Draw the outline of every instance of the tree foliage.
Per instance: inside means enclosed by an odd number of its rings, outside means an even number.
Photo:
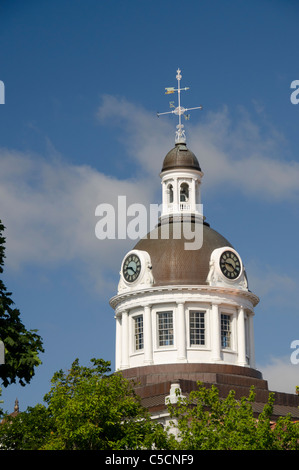
[[[48,409],[43,405],[39,404],[34,407],[28,407],[26,412],[23,412],[13,417],[6,415],[0,427],[0,445],[2,450],[39,450],[44,444],[45,440],[49,438],[53,428],[53,420]]]
[[[27,330],[22,322],[20,318],[20,311],[13,307],[12,294],[8,292],[2,280],[0,278],[0,338],[3,342],[5,346],[5,364],[0,365],[0,377],[5,387],[10,384],[15,383],[17,379],[21,385],[25,385],[29,383],[34,374],[35,369],[41,362],[38,354],[44,351],[41,337],[37,334],[37,330]],[[4,227],[0,220],[0,275],[3,271],[5,253],[5,239],[3,236]]]
[[[0,428],[0,447],[7,449],[28,449],[31,444],[33,449],[60,450],[119,450],[161,448],[166,448],[167,442],[167,434],[159,424],[152,421],[146,409],[141,406],[140,399],[134,391],[132,382],[127,380],[120,374],[110,374],[110,363],[100,359],[92,359],[89,367],[80,366],[77,358],[73,363],[69,371],[65,372],[61,370],[53,375],[51,391],[44,397],[48,408],[41,405],[29,409],[11,420],[7,418]],[[35,443],[35,434],[37,438]]]
[[[78,358],[67,373],[60,371],[55,374],[52,380],[52,388],[45,398],[55,422],[56,429],[51,438],[46,445],[46,449],[95,449],[99,450],[112,449],[137,449],[150,446],[162,437],[161,429],[152,422],[148,413],[141,405],[139,397],[135,394],[132,383],[124,378],[121,374],[110,374],[110,363],[100,359],[91,359],[91,367],[79,366]]]
[[[110,363],[100,359],[92,359],[89,367],[80,366],[77,358],[66,373],[61,370],[54,374],[50,391],[45,396],[46,406],[40,404],[14,417],[6,416],[0,428],[0,449],[31,450],[144,450],[148,449],[165,450],[299,450],[299,423],[293,422],[290,416],[279,418],[275,425],[271,422],[274,398],[270,393],[268,403],[264,405],[263,411],[257,417],[252,410],[255,399],[255,391],[251,389],[249,396],[237,400],[232,390],[224,400],[219,398],[218,389],[214,386],[206,388],[201,385],[186,398],[178,397],[178,403],[169,405],[168,409],[172,422],[171,427],[165,429],[157,422],[152,420],[146,409],[142,407],[140,398],[134,393],[133,383],[123,377],[121,373],[110,374]]]
[[[292,421],[290,416],[284,417],[279,417],[275,424],[270,420],[273,413],[274,394],[270,392],[268,401],[259,415],[255,416],[253,409],[253,404],[255,400],[255,393],[252,387],[248,397],[242,397],[239,401],[235,397],[235,393],[232,389],[225,399],[220,399],[218,389],[213,385],[209,389],[199,384],[198,390],[191,392],[188,398],[178,397],[177,405],[168,405],[173,425],[172,431],[176,436],[172,444],[176,449],[201,450],[299,450],[299,423]]]

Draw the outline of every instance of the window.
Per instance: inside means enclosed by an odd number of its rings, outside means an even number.
[[[143,316],[141,315],[134,317],[134,330],[135,350],[137,351],[143,349],[144,345],[143,340]]]
[[[225,314],[221,314],[221,347],[224,348],[231,348],[231,319],[230,315]]]
[[[173,345],[173,315],[172,311],[167,311],[169,312],[162,312],[158,313],[158,342],[159,346],[166,346]]]
[[[189,314],[190,330],[190,345],[205,345],[205,312],[192,311],[191,310]]]

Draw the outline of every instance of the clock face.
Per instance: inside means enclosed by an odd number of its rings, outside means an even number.
[[[220,268],[223,274],[229,279],[233,280],[237,278],[240,274],[241,272],[241,263],[237,255],[233,252],[228,250],[228,251],[223,252],[220,258]]]
[[[141,262],[139,258],[136,254],[135,255],[134,253],[127,256],[123,264],[123,273],[124,279],[128,282],[134,282],[138,277],[140,273],[141,269]]]

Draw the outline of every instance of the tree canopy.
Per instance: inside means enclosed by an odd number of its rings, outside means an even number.
[[[264,406],[262,411],[258,416],[254,413],[253,404],[255,400],[254,388],[251,389],[248,397],[242,397],[239,401],[235,397],[235,393],[232,389],[225,399],[220,399],[217,387],[213,385],[209,389],[199,384],[198,390],[191,392],[187,398],[178,397],[178,404],[169,406],[169,411],[171,416],[176,437],[174,445],[176,449],[201,450],[299,450],[299,422],[293,422],[290,415],[280,418],[274,423],[270,420],[273,414],[274,394],[270,392],[268,402]]]
[[[66,372],[60,370],[53,375],[51,388],[44,398],[47,406],[39,404],[30,408],[14,417],[7,415],[0,426],[0,449],[32,450],[180,450],[299,450],[299,423],[293,422],[290,416],[279,418],[275,425],[271,422],[274,397],[270,393],[268,403],[264,405],[263,411],[257,417],[252,410],[255,399],[255,391],[251,390],[249,396],[237,400],[232,390],[225,399],[219,398],[218,389],[214,386],[207,388],[199,384],[198,390],[191,392],[187,398],[179,397],[177,404],[168,404],[168,410],[171,421],[170,427],[164,427],[151,417],[134,390],[134,383],[123,377],[121,373],[111,374],[110,363],[100,359],[93,359],[88,367],[80,366],[77,358]]]
[[[51,391],[45,395],[45,401],[48,406],[38,405],[10,420],[8,415],[0,428],[0,447],[6,449],[87,450],[132,450],[148,448],[166,448],[167,442],[167,435],[160,425],[152,421],[148,412],[141,404],[140,399],[135,393],[131,382],[123,378],[121,374],[110,374],[110,363],[100,359],[92,359],[89,367],[80,366],[77,358],[67,372],[61,370],[53,375]]]
[[[37,330],[27,330],[21,320],[19,310],[13,307],[14,303],[11,297],[11,293],[7,291],[6,287],[2,279],[0,279],[0,338],[3,342],[5,347],[5,364],[0,365],[0,378],[5,387],[17,381],[23,386],[29,383],[35,372],[35,368],[41,363],[39,356],[40,353],[44,352],[43,345],[41,337],[37,334]],[[0,219],[0,276],[3,272],[5,255],[5,239],[3,236],[4,226]]]

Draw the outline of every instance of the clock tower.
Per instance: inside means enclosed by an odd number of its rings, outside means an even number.
[[[180,86],[181,73],[177,70],[178,88],[166,88],[166,94],[178,92],[178,106],[169,112],[179,117],[174,147],[164,157],[160,174],[162,190],[162,209],[158,225],[125,254],[121,266],[117,293],[109,302],[115,312],[116,332],[115,369],[139,383],[137,392],[153,415],[161,419],[165,410],[165,397],[176,397],[174,390],[179,387],[183,394],[197,388],[197,381],[219,386],[221,396],[234,387],[237,397],[247,395],[251,385],[255,386],[257,392],[264,397],[267,392],[267,383],[255,366],[254,339],[254,310],[260,299],[249,289],[244,263],[241,254],[225,237],[212,228],[203,215],[201,200],[201,185],[203,173],[197,158],[187,145],[181,117],[189,110],[181,106],[180,95],[183,90]]]

